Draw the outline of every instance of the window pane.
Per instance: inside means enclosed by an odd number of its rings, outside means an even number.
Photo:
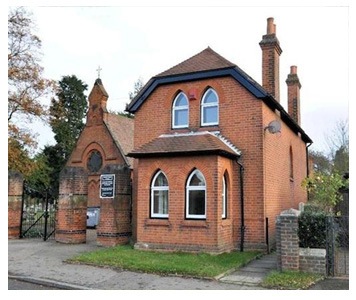
[[[189,214],[192,215],[205,215],[205,191],[203,190],[190,190],[189,193]]]
[[[178,98],[176,99],[174,107],[175,105],[175,107],[182,106],[186,106],[188,105],[188,101],[186,97],[182,94],[179,94]]]
[[[218,108],[217,106],[214,106],[210,107],[204,107],[203,110],[203,123],[217,123],[218,121]]]
[[[203,176],[200,172],[196,172],[193,176],[190,181],[189,186],[205,186],[205,181]]]
[[[166,191],[154,191],[153,212],[155,214],[163,214],[167,215],[168,213],[168,191],[164,190]]]
[[[218,100],[216,94],[211,90],[209,90],[205,95],[204,99],[204,103],[214,103],[218,102]]]
[[[225,218],[226,216],[226,188],[225,178],[223,177],[222,195],[222,217]]]
[[[163,173],[160,173],[156,179],[154,183],[154,186],[168,186],[168,183],[166,178]]]
[[[174,113],[174,124],[175,126],[179,126],[188,125],[188,109],[184,109],[180,110],[175,110]]]

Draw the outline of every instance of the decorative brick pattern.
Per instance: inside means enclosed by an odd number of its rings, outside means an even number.
[[[23,177],[21,173],[16,171],[10,171],[8,174],[8,239],[15,239],[19,238],[20,234],[21,216],[22,205],[23,183]]]

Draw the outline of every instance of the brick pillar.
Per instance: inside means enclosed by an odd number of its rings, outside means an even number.
[[[130,183],[131,175],[131,171],[128,167],[120,165],[107,165],[103,170],[102,174],[115,174],[115,198],[102,198],[100,208],[100,220],[97,229],[97,244],[103,246],[112,246],[120,244],[128,244],[131,234],[131,187]]]
[[[59,197],[58,204],[57,222],[55,238],[57,242],[66,243],[84,243],[86,242],[87,194],[88,177],[87,172],[85,169],[77,167],[65,167],[62,171],[60,177]]]
[[[299,249],[298,226],[298,217],[300,213],[298,210],[292,209],[284,211],[277,217],[276,228],[276,235],[277,257],[277,266],[278,270],[283,271],[292,270],[299,271]]]
[[[8,174],[8,239],[16,239],[20,237],[21,216],[22,206],[23,182],[23,177],[21,173],[17,171],[10,171]]]

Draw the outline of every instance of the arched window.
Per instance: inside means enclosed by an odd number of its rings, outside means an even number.
[[[290,173],[290,179],[293,179],[294,178],[293,163],[293,153],[292,146],[290,146],[289,153],[289,161],[290,167],[289,165]]]
[[[162,171],[158,171],[160,172],[157,172],[152,181],[151,188],[151,218],[168,218],[168,197],[169,187],[167,179],[165,175]]]
[[[222,218],[225,219],[227,218],[227,201],[228,197],[227,190],[227,185],[225,175],[223,176],[222,185]]]
[[[206,219],[206,182],[203,175],[199,170],[194,170],[190,175],[187,181],[186,192],[186,218],[195,219]]]
[[[183,92],[180,92],[176,97],[173,103],[172,112],[172,128],[183,128],[188,127],[189,119],[189,105],[188,100],[186,96]]]
[[[219,121],[219,102],[217,93],[211,88],[209,88],[205,93],[202,99],[201,106],[201,125],[204,126],[209,126],[218,125]]]

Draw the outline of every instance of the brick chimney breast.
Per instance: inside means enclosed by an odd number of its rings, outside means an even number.
[[[288,88],[288,112],[289,114],[295,122],[299,125],[301,125],[300,101],[300,90],[301,86],[297,73],[297,66],[291,66],[290,71],[290,75],[289,73],[286,81]]]
[[[269,93],[280,103],[280,96],[279,73],[279,58],[282,52],[279,42],[276,36],[276,26],[274,23],[274,18],[267,18],[267,34],[262,36],[262,40],[259,44],[262,50],[262,85],[266,90]]]

